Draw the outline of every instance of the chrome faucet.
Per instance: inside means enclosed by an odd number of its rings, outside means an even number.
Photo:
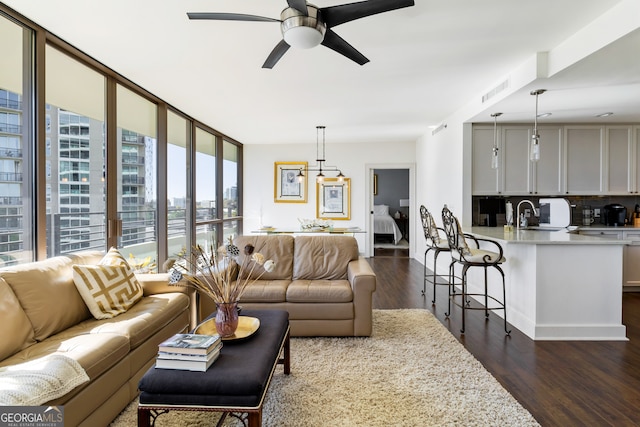
[[[520,207],[523,203],[527,203],[530,204],[533,209],[533,212],[534,216],[538,216],[536,214],[536,209],[535,205],[529,200],[525,199],[521,201],[520,201],[517,206],[517,224],[516,228],[518,229],[521,227],[520,214]]]

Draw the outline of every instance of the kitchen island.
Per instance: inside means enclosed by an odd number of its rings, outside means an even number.
[[[587,236],[576,232],[515,229],[507,233],[500,227],[473,227],[464,231],[480,238],[495,240],[501,244],[507,260],[502,266],[505,273],[507,300],[507,319],[509,323],[534,340],[626,340],[626,329],[622,322],[622,298],[623,248],[630,241]],[[484,281],[482,269],[475,268],[468,271],[469,292],[480,291]],[[501,294],[501,279],[498,273],[489,269],[490,292],[495,295]]]

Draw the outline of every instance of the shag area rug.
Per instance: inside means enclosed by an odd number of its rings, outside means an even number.
[[[537,422],[459,342],[426,310],[405,309],[401,310],[374,310],[373,336],[366,338],[291,338],[291,375],[283,375],[281,366],[276,369],[263,410],[263,426],[385,426],[538,426]],[[213,413],[173,411],[158,417],[155,426],[212,426],[220,415]],[[133,401],[113,423],[113,427],[137,426],[137,401]],[[228,416],[224,426],[240,426],[239,420]]]

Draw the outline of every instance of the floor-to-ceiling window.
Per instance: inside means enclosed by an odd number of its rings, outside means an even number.
[[[30,94],[32,90],[31,70],[29,60],[32,32],[0,14],[0,56],[1,60],[0,73],[0,266],[30,261],[33,257],[34,240],[32,224],[33,200],[31,196],[33,181],[28,168],[33,152],[29,144],[32,139],[32,121],[30,113],[33,104]]]
[[[189,244],[187,223],[188,190],[187,181],[188,173],[187,162],[188,142],[190,134],[189,122],[184,118],[169,110],[167,118],[167,196],[168,203],[167,214],[167,224],[168,253],[169,257],[177,255],[183,248],[187,248]]]
[[[46,109],[47,121],[46,138],[47,198],[46,202],[47,220],[47,257],[89,249],[104,249],[106,244],[105,215],[105,133],[104,129],[105,103],[105,77],[51,46],[46,47]]]
[[[157,198],[157,106],[141,96],[118,84],[116,97],[117,101],[117,152],[116,171],[107,170],[107,174],[115,172],[118,178],[118,216],[120,220],[118,248],[126,249],[125,252],[136,258],[143,259],[149,256],[153,261],[158,261]]]
[[[219,245],[217,232],[217,220],[218,216],[216,194],[216,136],[213,134],[200,128],[196,128],[195,139],[195,187],[194,191],[195,195],[196,221],[196,243],[205,247],[216,247]]]
[[[184,247],[195,243],[218,246],[225,237],[239,235],[242,218],[242,146],[231,138],[177,110],[84,53],[69,45],[0,3],[0,265],[15,264],[88,249],[106,250],[111,245],[118,246],[126,257],[130,255],[140,260],[149,257],[161,266],[166,256],[173,256]]]
[[[223,142],[223,183],[222,187],[223,195],[222,201],[223,219],[235,218],[239,216],[240,203],[238,193],[238,186],[239,172],[238,163],[240,148],[237,146],[225,140]],[[230,236],[237,236],[239,233],[239,222],[236,220],[228,220],[223,222],[223,233],[225,240]]]

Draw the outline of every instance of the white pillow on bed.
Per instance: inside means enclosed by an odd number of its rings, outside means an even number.
[[[374,215],[389,215],[389,206],[385,205],[374,205]]]

